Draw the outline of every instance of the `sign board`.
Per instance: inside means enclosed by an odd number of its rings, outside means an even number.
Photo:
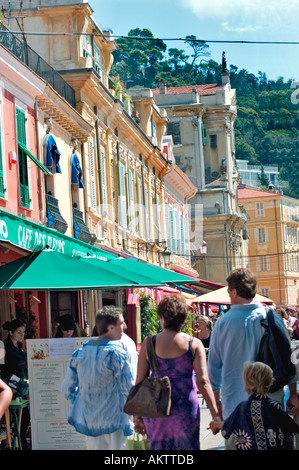
[[[63,338],[37,339],[27,340],[27,357],[28,363],[31,428],[32,450],[82,450],[86,449],[86,439],[84,435],[76,432],[75,428],[68,424],[67,420],[69,408],[69,403],[64,397],[61,391],[61,385],[67,369],[69,365],[72,353],[90,339],[89,337],[80,337],[76,338]]]

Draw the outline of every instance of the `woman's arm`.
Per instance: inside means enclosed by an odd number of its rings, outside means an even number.
[[[194,358],[193,365],[196,376],[196,381],[199,392],[201,393],[209,409],[214,420],[220,419],[216,402],[215,398],[208,375],[207,369],[206,356],[205,350],[203,345],[201,341],[196,339],[193,340],[192,349],[194,354]]]
[[[12,391],[8,385],[0,379],[0,417],[2,417],[5,411],[8,407],[12,399]]]
[[[147,377],[148,377],[149,371],[149,366],[147,358],[147,337],[143,342],[139,353],[137,369],[136,384],[136,385],[141,382]],[[146,433],[146,430],[142,417],[135,416],[134,419],[134,428],[137,433],[144,434]]]

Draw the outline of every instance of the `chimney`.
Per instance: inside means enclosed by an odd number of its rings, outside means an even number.
[[[167,84],[166,80],[162,79],[161,79],[159,83],[159,92],[160,96],[162,94],[167,94]]]

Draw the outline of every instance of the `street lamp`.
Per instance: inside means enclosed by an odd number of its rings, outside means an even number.
[[[205,240],[201,240],[203,241],[199,244],[199,248],[202,255],[206,255],[207,253],[207,242]]]
[[[170,265],[171,251],[168,250],[166,246],[163,252],[162,253],[162,257],[163,255],[165,265],[168,266]]]

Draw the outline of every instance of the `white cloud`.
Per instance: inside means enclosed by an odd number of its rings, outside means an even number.
[[[262,28],[283,27],[299,15],[299,4],[298,0],[209,0],[180,0],[181,5],[185,8],[190,10],[201,20],[207,20],[209,19],[220,20],[224,30],[241,32],[248,31],[255,31]]]

